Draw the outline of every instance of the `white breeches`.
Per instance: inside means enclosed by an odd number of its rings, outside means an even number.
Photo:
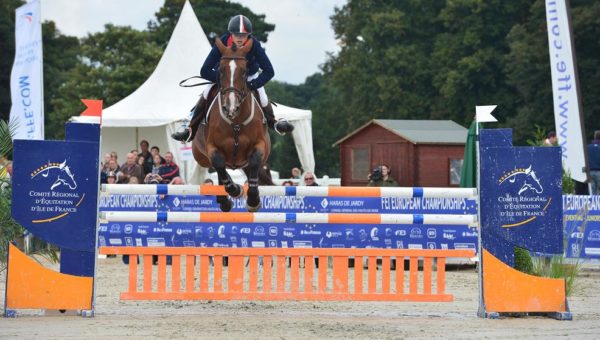
[[[266,107],[268,105],[269,101],[265,90],[264,87],[261,87],[256,90],[258,92],[259,96],[259,100],[262,107]],[[210,84],[205,87],[203,94],[204,99],[207,99],[210,91],[215,84]],[[250,81],[257,78],[259,74],[258,73],[258,72],[250,76],[248,76],[247,80]]]

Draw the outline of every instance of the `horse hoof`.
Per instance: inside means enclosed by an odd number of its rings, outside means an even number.
[[[229,196],[236,199],[241,197],[243,194],[243,188],[241,185],[237,184],[232,184],[234,185],[228,186],[225,189]]]
[[[246,205],[248,212],[256,212],[260,210],[261,206],[261,203],[260,200],[256,206],[252,206],[248,204]]]
[[[219,206],[222,212],[228,212],[232,209],[233,205],[233,204],[232,200],[228,198],[227,200],[219,203]]]

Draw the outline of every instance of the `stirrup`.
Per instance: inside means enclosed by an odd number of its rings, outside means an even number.
[[[192,132],[192,128],[190,127],[187,128],[188,132],[188,137],[185,142],[182,143],[187,143],[191,141],[193,139],[194,135]]]

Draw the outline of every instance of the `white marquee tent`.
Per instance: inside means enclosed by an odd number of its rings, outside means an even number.
[[[176,163],[180,165],[188,182],[198,184],[207,176],[207,169],[201,168],[192,160],[187,161],[183,149],[184,145],[169,138],[170,134],[181,128],[183,120],[187,119],[190,111],[204,87],[183,88],[178,85],[181,80],[198,74],[205,56],[210,52],[211,46],[190,4],[187,0],[168,44],[156,68],[149,78],[135,91],[117,103],[103,110],[101,154],[114,151],[119,154],[119,163],[124,162],[125,156],[130,150],[139,148],[139,141],[147,139],[151,146],[157,145],[162,153],[169,151],[173,152]],[[276,118],[287,118],[295,127],[293,136],[301,165],[306,171],[314,171],[315,164],[313,150],[311,121],[312,111],[292,108],[278,103],[274,110]],[[91,117],[73,117],[72,120],[79,122],[89,121]]]

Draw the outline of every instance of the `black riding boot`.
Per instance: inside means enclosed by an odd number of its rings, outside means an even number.
[[[185,130],[178,132],[172,134],[171,137],[178,141],[185,142],[189,141],[193,139],[200,123],[205,119],[206,113],[205,107],[206,105],[206,99],[201,95],[199,100],[194,109],[193,116],[188,126]]]
[[[294,126],[285,119],[276,120],[274,116],[273,109],[270,101],[269,104],[262,108],[266,119],[268,127],[272,129],[281,135],[285,135],[285,133],[294,131]]]

